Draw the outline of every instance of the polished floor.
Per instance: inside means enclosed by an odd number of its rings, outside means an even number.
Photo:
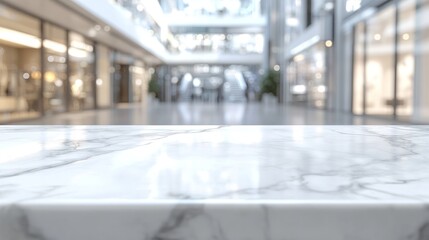
[[[370,125],[395,124],[401,124],[401,122],[397,122],[390,119],[384,118],[354,116],[347,113],[337,113],[295,106],[283,105],[272,105],[260,103],[232,103],[216,104],[194,103],[173,103],[169,104],[161,103],[155,103],[150,105],[144,106],[140,104],[122,105],[114,109],[104,109],[54,115],[48,115],[38,119],[16,122],[12,124],[19,124],[32,125],[36,124],[57,125],[126,125],[302,125],[357,125],[366,124]]]

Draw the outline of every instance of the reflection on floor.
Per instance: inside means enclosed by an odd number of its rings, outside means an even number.
[[[182,125],[186,124],[197,125],[236,125],[240,124],[249,125],[349,125],[373,124],[375,125],[390,124],[401,124],[390,119],[366,117],[355,116],[345,113],[336,113],[332,112],[286,105],[273,105],[254,103],[235,103],[215,104],[193,103],[184,103],[170,104],[156,103],[148,106],[136,105],[126,105],[113,109],[98,110],[75,113],[69,113],[51,116],[46,116],[39,119],[18,122],[13,124],[48,124],[55,125],[60,124],[71,125],[75,124],[82,125],[104,124],[123,125],[134,124],[163,125]]]

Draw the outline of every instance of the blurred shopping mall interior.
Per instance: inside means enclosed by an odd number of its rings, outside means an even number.
[[[429,124],[429,0],[18,0],[0,0],[0,124],[397,124]]]

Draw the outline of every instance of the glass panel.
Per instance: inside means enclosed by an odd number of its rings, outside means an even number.
[[[415,12],[416,6],[416,0],[409,0],[403,1],[399,4],[399,14],[398,37],[398,55],[397,78],[397,116],[409,116],[412,114],[413,106],[413,92],[414,66],[415,26],[415,22],[416,16]]]
[[[303,17],[302,0],[285,0],[285,27],[286,25],[285,32],[285,43],[288,44],[297,38],[301,32],[303,27]]]
[[[70,46],[69,50],[70,64],[70,75],[71,97],[70,108],[72,111],[76,111],[93,108],[94,106],[93,85],[95,80],[94,71],[94,51],[92,43],[79,34],[74,33],[70,33]]]
[[[111,106],[112,90],[112,82],[111,78],[112,76],[111,71],[112,67],[112,56],[111,58],[112,52],[108,48],[102,45],[97,45],[97,73],[98,79],[96,80],[97,90],[97,103],[99,107],[107,107]]]
[[[176,34],[175,37],[179,43],[180,47],[179,48],[181,52],[215,52],[219,53],[223,52],[228,53],[243,54],[247,54],[262,53],[264,46],[264,38],[263,34],[226,34],[221,33],[217,34]]]
[[[367,45],[366,50],[366,54],[365,89],[366,98],[365,109],[367,114],[374,115],[393,115],[394,79],[394,66],[395,44],[395,6],[390,6],[367,21],[367,32],[366,39]]]
[[[429,25],[427,21],[429,14],[429,0],[420,0],[418,11],[417,19],[416,24],[417,22],[417,50],[416,48],[417,60],[416,73],[417,75],[415,79],[415,91],[416,99],[415,97],[416,102],[413,116],[415,121],[422,122],[429,122],[429,94],[427,93],[429,88],[429,82],[428,78],[429,74],[429,30]]]
[[[225,1],[213,0],[207,0],[203,1],[199,0],[179,0],[175,1],[161,0],[160,3],[163,9],[164,13],[170,14],[181,17],[182,16],[257,16],[261,15],[262,11],[261,10],[263,1],[257,0],[229,0]],[[118,2],[126,2],[131,0],[118,0]]]
[[[289,76],[290,86],[290,90],[292,94],[292,101],[295,102],[306,102],[308,97],[307,84],[305,75],[307,66],[306,65],[306,56],[303,54],[299,54],[294,57],[289,66],[290,73]]]
[[[288,79],[290,86],[290,90],[292,94],[292,102],[304,102],[311,107],[324,108],[325,106],[327,88],[326,83],[326,75],[325,48],[323,42],[321,42],[311,47],[304,52],[295,56],[288,66]]]
[[[143,100],[143,86],[145,82],[145,71],[143,67],[141,66],[134,66],[132,67],[133,91],[133,101],[136,102],[142,102]]]
[[[36,19],[14,10],[0,4],[0,122],[12,121],[18,119],[36,117],[40,115],[41,108],[39,96],[41,84],[40,61],[40,49],[41,45],[40,34],[40,22]]]
[[[326,93],[327,89],[326,82],[326,77],[325,72],[326,68],[325,55],[325,49],[324,45],[321,41],[320,43],[309,49],[307,53],[308,64],[307,67],[307,86],[309,93],[308,98],[310,106],[320,108],[325,108]]]
[[[113,85],[114,91],[114,103],[129,103],[132,97],[132,89],[131,81],[132,79],[131,66],[135,60],[132,56],[118,52],[115,53],[114,64],[115,72]]]
[[[364,70],[365,63],[365,59],[364,55],[365,49],[365,24],[362,22],[356,25],[355,29],[354,50],[353,85],[353,113],[360,115],[364,113],[363,107],[364,95],[364,80],[365,68]]]
[[[66,109],[66,86],[65,82],[67,77],[66,53],[67,55],[66,31],[50,24],[44,24],[45,38],[43,42],[45,54],[44,53],[45,71],[44,78],[45,82],[44,91],[44,103],[46,113],[53,112],[64,112]]]

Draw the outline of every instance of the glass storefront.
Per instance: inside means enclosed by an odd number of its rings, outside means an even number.
[[[108,108],[119,102],[143,102],[146,98],[150,73],[145,68],[145,63],[138,61],[131,56],[111,49],[101,44],[96,44],[82,35],[67,30],[51,23],[43,21],[6,6],[0,4],[0,124],[30,118],[36,118],[46,114],[52,114],[98,108]]]
[[[366,43],[365,56],[365,81],[365,108],[366,114],[373,115],[389,115],[393,114],[394,76],[395,38],[395,9],[393,6],[389,6],[367,21],[365,39]]]
[[[36,117],[41,114],[41,103],[40,99],[41,89],[41,72],[40,68],[41,50],[41,29],[39,20],[23,14],[0,4],[0,122],[11,121],[18,119]]]
[[[147,98],[147,92],[149,80],[147,76],[148,70],[145,69],[143,63],[139,61],[138,60],[132,68],[133,97],[133,101],[136,102],[140,102],[145,103]]]
[[[44,23],[44,33],[45,39],[43,39],[45,72],[44,73],[44,88],[43,92],[44,96],[44,109],[46,113],[51,113],[66,112],[66,92],[67,66],[66,62],[67,56],[67,34],[65,30],[48,23]]]
[[[354,54],[353,52],[354,57],[353,62],[354,67],[353,72],[353,113],[359,115],[364,114],[364,102],[365,102],[364,98],[365,68],[364,66],[365,62],[365,53],[364,55],[365,47],[365,23],[360,23],[355,26],[354,41]]]
[[[77,33],[69,33],[69,48],[68,52],[69,54],[70,74],[69,79],[71,92],[70,111],[76,111],[85,110],[94,108],[94,98],[95,74],[94,68],[95,63],[94,48],[92,42]]]
[[[408,119],[413,115],[415,110],[414,96],[415,82],[415,72],[416,68],[415,61],[416,45],[416,18],[417,0],[404,0],[389,4],[367,19],[355,25],[354,30],[353,86],[353,113],[360,115],[362,114],[384,116],[394,116],[398,118]],[[421,94],[416,93],[418,97]]]
[[[96,81],[97,91],[97,107],[104,108],[112,106],[112,93],[113,95],[112,86],[112,79],[113,73],[112,75],[113,61],[113,52],[108,48],[103,45],[99,44],[97,46],[97,77]]]
[[[302,0],[285,0],[285,16],[286,14],[285,23],[286,28],[285,37],[285,43],[287,44],[291,42],[297,38],[302,31],[304,23],[303,20],[303,15]]]
[[[398,54],[397,72],[397,105],[396,114],[399,116],[410,116],[413,112],[413,106],[414,102],[413,98],[414,78],[415,62],[414,58],[415,46],[414,41],[415,43],[416,17],[416,0],[408,0],[400,2],[399,6],[398,19],[399,23],[398,30],[398,35],[397,39],[398,43],[397,50]]]
[[[326,48],[324,43],[320,42],[302,53],[295,56],[288,64],[287,78],[289,83],[293,102],[302,102],[309,106],[319,108],[323,108],[326,106],[327,78],[326,74],[327,70],[326,57]]]
[[[115,52],[114,61],[114,66],[115,70],[113,82],[113,94],[114,94],[113,98],[115,104],[122,103],[127,103],[132,102],[132,74],[131,70],[134,59],[132,56],[119,52]]]
[[[427,92],[429,88],[429,66],[429,24],[427,24],[427,20],[429,15],[429,0],[419,0],[419,7],[417,10],[417,18],[415,27],[416,29],[415,36],[417,44],[415,47],[416,56],[415,61],[416,65],[415,78],[415,85],[414,83],[415,95],[414,100],[415,100],[413,112],[413,120],[418,122],[422,122],[429,123],[429,95]],[[411,33],[410,36],[414,36]]]

